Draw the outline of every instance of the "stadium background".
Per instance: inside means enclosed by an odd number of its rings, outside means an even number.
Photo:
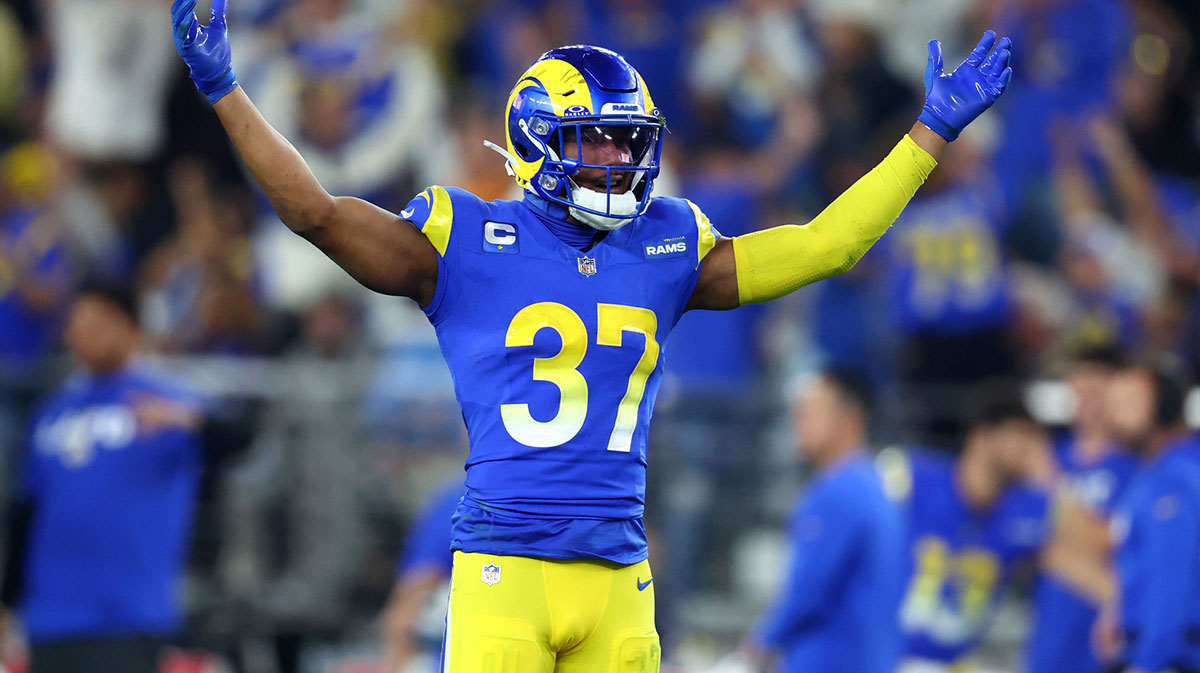
[[[874,445],[925,443],[954,451],[970,383],[992,375],[1024,380],[1036,416],[1053,425],[1069,419],[1070,399],[1056,381],[1066,356],[1086,346],[1115,345],[1128,353],[1169,352],[1197,381],[1200,356],[1200,6],[1190,0],[695,0],[546,1],[234,0],[229,7],[235,66],[241,83],[265,114],[299,148],[329,192],[362,196],[395,211],[429,183],[455,184],[488,198],[512,197],[516,189],[482,139],[502,139],[501,110],[511,84],[538,54],[558,44],[591,43],[616,49],[640,70],[671,128],[659,191],[694,199],[726,236],[811,217],[881,157],[919,112],[926,40],[938,36],[956,63],[985,25],[1014,38],[1014,84],[998,106],[954,144],[943,162],[937,203],[915,206],[855,270],[767,306],[685,317],[664,350],[668,369],[653,428],[647,521],[653,533],[662,627],[668,658],[694,671],[733,647],[773,594],[784,547],[781,526],[803,481],[788,427],[789,389],[795,378],[829,363],[857,370],[872,381],[881,403],[873,427]],[[460,472],[466,449],[459,413],[431,330],[411,301],[370,295],[279,223],[237,163],[217,122],[172,49],[166,0],[11,0],[0,6],[0,433],[7,483],[31,405],[68,371],[57,337],[69,296],[86,278],[117,278],[138,288],[150,355],[252,422],[253,440],[243,454],[207,479],[187,582],[188,648],[214,652],[240,651],[267,672],[274,642],[293,639],[306,672],[364,670],[378,648],[378,619],[407,527],[427,494]],[[988,658],[1000,671],[1012,667],[1029,620],[1019,591],[992,628]],[[1200,394],[1192,394],[1190,423],[1200,426]]]

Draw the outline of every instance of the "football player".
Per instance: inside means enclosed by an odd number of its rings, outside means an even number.
[[[970,656],[983,637],[999,599],[1019,566],[1032,563],[1045,535],[1049,487],[1054,477],[1048,437],[1013,395],[999,395],[980,405],[958,458],[918,451],[901,453],[893,449],[885,450],[878,459],[890,494],[902,503],[910,548],[907,587],[898,619],[906,641],[900,673],[946,673],[972,670]]]
[[[584,671],[657,671],[660,657],[643,515],[647,427],[662,371],[659,349],[683,311],[726,308],[773,299],[850,268],[885,231],[932,170],[945,144],[998,99],[1011,79],[1010,42],[989,31],[962,65],[944,73],[939,43],[930,42],[925,105],[917,123],[884,160],[809,224],[782,226],[734,238],[722,237],[693,202],[653,196],[666,124],[639,74],[617,53],[589,45],[548,50],[518,80],[505,105],[504,166],[525,192],[523,200],[486,202],[456,187],[430,186],[397,215],[361,200],[327,194],[291,145],[266,122],[237,83],[230,56],[224,0],[214,0],[208,26],[201,26],[193,11],[195,0],[175,0],[173,15],[176,47],[253,175],[286,225],[321,249],[367,288],[416,300],[433,324],[451,371],[469,435],[466,492],[453,520],[454,567],[443,663],[445,670]]]

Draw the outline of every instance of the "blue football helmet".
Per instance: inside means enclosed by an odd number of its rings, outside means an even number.
[[[577,220],[601,230],[615,229],[645,212],[649,204],[654,181],[659,171],[665,122],[636,70],[614,51],[592,46],[579,45],[562,47],[545,53],[523,74],[509,96],[506,114],[506,151],[493,144],[486,143],[506,157],[506,168],[521,187],[552,203],[564,206]],[[615,163],[584,162],[584,147],[590,145],[610,151]],[[603,170],[605,191],[578,184],[582,169],[598,176]]]

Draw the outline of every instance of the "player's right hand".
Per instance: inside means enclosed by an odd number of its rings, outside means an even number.
[[[190,70],[191,77],[199,91],[213,104],[238,86],[232,66],[226,19],[226,0],[213,0],[208,26],[201,26],[194,12],[196,0],[174,0],[172,8],[172,18],[176,48]]]
[[[937,39],[928,42],[929,56],[925,76],[926,101],[918,121],[948,141],[954,141],[967,125],[995,103],[1007,87],[1012,77],[1012,70],[1009,66],[1012,42],[1006,37],[997,41],[995,32],[989,30],[964,62],[951,73],[944,73],[941,46]]]

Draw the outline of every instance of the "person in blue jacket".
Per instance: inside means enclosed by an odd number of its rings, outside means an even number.
[[[134,362],[140,336],[134,294],[123,287],[95,285],[84,288],[71,305],[64,340],[79,369],[36,410],[13,501],[9,503],[4,581],[0,587],[1,621],[5,626],[13,609],[19,614],[30,643],[32,673],[157,673],[160,645],[183,625],[178,587],[188,551],[194,508],[203,466],[202,448],[206,422],[201,397],[181,384]]]
[[[903,590],[905,541],[899,510],[888,498],[867,447],[870,396],[867,384],[848,373],[830,370],[815,380],[803,393],[796,408],[796,433],[804,456],[814,466],[814,475],[789,524],[792,547],[785,590],[751,635],[746,650],[749,658],[762,662],[766,653],[778,653],[780,673],[835,671],[842,673],[892,673],[900,653],[901,640],[896,618]]]
[[[1186,432],[1183,415],[1185,386],[1163,367],[1138,365],[1119,372],[1110,389],[1108,413],[1118,439],[1141,457],[1142,468],[1118,503],[1112,529],[1118,587],[1115,600],[1102,611],[1093,640],[1114,665],[1111,670],[1127,673],[1200,672],[1200,459],[1200,440]]]

